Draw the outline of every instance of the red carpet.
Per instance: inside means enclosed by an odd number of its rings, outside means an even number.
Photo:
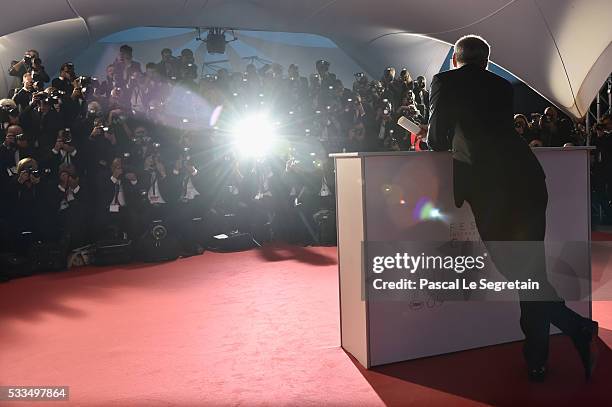
[[[282,246],[231,254],[209,254],[170,263],[109,268],[91,268],[18,280],[0,285],[0,385],[70,385],[72,405],[86,406],[251,405],[446,405],[601,405],[612,398],[609,387],[612,377],[612,302],[594,303],[595,318],[601,320],[602,352],[594,381],[586,384],[579,372],[579,362],[567,338],[554,337],[551,346],[551,373],[548,382],[536,386],[525,381],[519,343],[504,345],[390,365],[365,372],[339,347],[338,290],[335,248],[302,248]],[[28,403],[7,403],[18,407]]]

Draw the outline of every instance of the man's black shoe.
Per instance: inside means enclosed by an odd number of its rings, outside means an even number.
[[[536,367],[529,367],[528,370],[528,375],[529,381],[534,382],[543,382],[545,379],[547,372],[547,368],[544,364],[544,366]]]
[[[589,380],[592,376],[596,363],[598,357],[597,350],[598,324],[597,322],[588,320],[583,325],[573,339],[574,344],[578,352],[584,368],[586,380]]]

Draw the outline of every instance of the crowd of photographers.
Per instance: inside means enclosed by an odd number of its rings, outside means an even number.
[[[426,116],[427,94],[423,77],[414,82],[406,70],[396,78],[394,70],[388,69],[381,81],[370,81],[360,73],[350,91],[330,71],[328,61],[317,61],[314,75],[301,76],[297,66],[291,64],[285,73],[278,63],[257,68],[249,64],[244,73],[231,73],[224,69],[199,77],[192,51],[185,49],[176,57],[169,48],[162,51],[160,62],[143,65],[134,60],[130,46],[122,46],[118,56],[106,69],[106,78],[82,77],[72,62],[62,64],[57,78],[51,80],[37,51],[30,50],[9,69],[16,82],[8,97],[1,100],[0,190],[4,198],[0,202],[1,243],[3,250],[27,255],[33,241],[56,242],[67,251],[98,241],[129,238],[136,241],[149,234],[152,223],[162,220],[168,232],[179,239],[184,253],[198,253],[211,235],[239,230],[252,234],[258,242],[279,239],[301,244],[334,244],[335,235],[334,175],[328,152],[407,147],[411,140],[397,136],[394,120],[401,113],[422,122]],[[263,157],[239,155],[229,129],[254,111],[265,111],[283,141],[278,149]],[[195,219],[201,219],[199,232],[193,232]]]
[[[26,253],[33,240],[57,242],[68,251],[100,240],[126,238],[137,240],[149,233],[151,224],[161,220],[179,241],[185,254],[199,253],[209,236],[238,229],[251,234],[259,241],[278,239],[301,244],[333,244],[335,215],[333,164],[328,157],[329,152],[427,149],[423,140],[396,125],[402,115],[419,124],[427,122],[429,97],[424,76],[413,78],[407,70],[385,69],[380,80],[370,80],[364,73],[357,73],[353,84],[346,86],[331,72],[329,61],[316,61],[315,73],[303,77],[295,64],[285,71],[277,64],[260,66],[248,65],[244,73],[231,73],[224,69],[199,77],[192,50],[186,49],[177,57],[168,49],[162,50],[160,62],[142,65],[133,59],[131,47],[124,45],[102,79],[79,75],[78,68],[68,62],[61,66],[58,78],[50,79],[37,51],[31,50],[9,70],[17,83],[8,98],[0,100],[0,192],[1,247],[16,253]],[[541,115],[515,116],[516,133],[533,146],[559,146],[584,143],[579,132],[551,106]],[[280,148],[265,156],[242,157],[231,137],[230,127],[252,113],[265,111],[283,140]],[[199,219],[200,232],[194,232],[193,221]]]

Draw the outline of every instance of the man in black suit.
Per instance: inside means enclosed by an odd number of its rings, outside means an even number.
[[[550,324],[557,326],[561,331],[571,337],[581,357],[587,378],[591,375],[594,363],[594,345],[597,334],[597,323],[579,315],[567,307],[547,279],[543,244],[546,227],[547,192],[544,172],[537,159],[523,139],[515,135],[513,129],[513,87],[508,81],[488,71],[489,45],[480,37],[471,35],[461,38],[455,45],[453,64],[456,69],[440,73],[433,77],[430,95],[430,117],[427,140],[431,149],[439,151],[453,150],[455,203],[459,208],[465,200],[470,204],[479,233],[499,271],[509,280],[530,278],[540,283],[540,289],[537,295],[520,294],[521,327],[525,335],[524,353],[528,366],[528,375],[531,380],[540,381],[545,378]],[[515,250],[527,246],[527,255],[518,257]],[[497,242],[515,242],[510,244]]]

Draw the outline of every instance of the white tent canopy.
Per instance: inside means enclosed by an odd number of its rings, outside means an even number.
[[[3,7],[0,19],[0,92],[4,93],[9,84],[6,74],[11,60],[19,58],[26,49],[33,48],[40,50],[47,65],[53,66],[78,55],[101,38],[116,32],[138,26],[187,27],[206,27],[215,26],[257,30],[312,33],[328,37],[369,72],[378,74],[386,65],[405,66],[413,73],[425,73],[429,80],[441,65],[451,44],[462,35],[473,33],[484,36],[492,46],[492,60],[515,75],[572,116],[581,117],[612,69],[612,25],[609,20],[612,13],[612,2],[608,0],[412,0],[218,0],[22,0],[15,5]]]

